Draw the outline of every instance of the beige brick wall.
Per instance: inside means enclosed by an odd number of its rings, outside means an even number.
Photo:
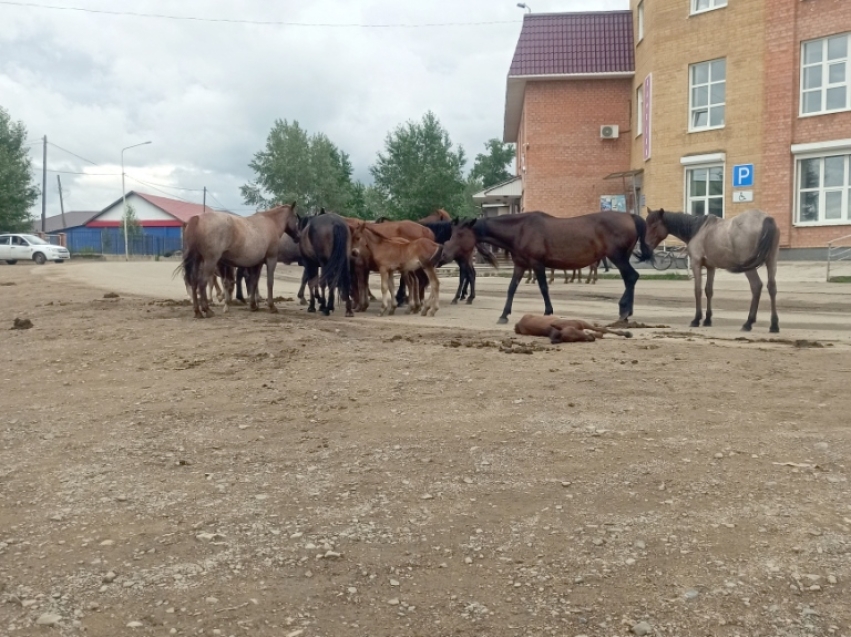
[[[525,152],[525,165],[523,211],[541,210],[560,217],[576,216],[599,210],[599,195],[621,194],[622,186],[619,181],[604,181],[605,175],[628,169],[630,138],[629,126],[631,79],[598,79],[586,80],[535,81],[527,83],[518,139],[518,172]],[[614,124],[620,126],[620,138],[613,140],[601,140],[600,125]]]
[[[726,152],[724,216],[730,217],[759,204],[765,188],[765,171],[760,164],[763,130],[764,81],[760,61],[764,58],[764,33],[765,0],[733,0],[727,7],[696,15],[689,15],[689,0],[645,0],[645,38],[636,45],[636,73],[633,90],[652,72],[651,137],[651,159],[645,162],[643,156],[643,138],[635,137],[632,147],[631,168],[644,169],[643,190],[647,204],[654,208],[685,209],[685,170],[680,161],[682,156]],[[726,57],[726,108],[724,129],[689,133],[689,64]],[[732,185],[732,165],[755,162],[754,204],[735,204],[731,203]],[[631,0],[631,5],[635,16],[638,0]]]

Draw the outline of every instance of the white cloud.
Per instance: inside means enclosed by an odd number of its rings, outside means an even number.
[[[389,131],[409,119],[419,119],[429,108],[436,113],[455,143],[463,145],[471,162],[488,138],[501,136],[506,76],[523,17],[515,1],[474,0],[413,3],[384,0],[295,2],[290,0],[185,0],[180,3],[146,0],[133,3],[132,11],[239,19],[337,23],[400,23],[411,24],[483,21],[513,21],[499,25],[380,29],[272,26],[166,20],[0,5],[0,103],[15,120],[23,120],[33,141],[47,133],[49,140],[98,163],[95,167],[49,146],[48,168],[90,174],[62,176],[67,209],[100,209],[121,195],[119,159],[121,147],[150,139],[154,144],[125,152],[127,173],[146,182],[195,189],[205,186],[228,207],[242,207],[239,186],[253,177],[247,163],[262,146],[275,119],[298,120],[309,132],[323,132],[352,157],[357,178],[369,180],[368,170]],[[535,12],[624,9],[628,0],[538,0],[529,3]],[[125,5],[106,0],[64,0],[69,6],[122,11]],[[58,213],[55,173],[48,173],[48,215]],[[163,190],[200,203],[200,192]],[[163,194],[128,179],[127,187]],[[41,146],[33,146],[33,159],[40,166]]]

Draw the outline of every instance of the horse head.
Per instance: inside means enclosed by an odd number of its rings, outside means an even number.
[[[655,211],[650,210],[645,222],[647,227],[645,238],[647,244],[650,250],[654,250],[669,234],[665,219],[665,210],[661,209]]]

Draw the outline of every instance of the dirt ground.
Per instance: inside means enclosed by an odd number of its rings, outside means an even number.
[[[758,636],[851,635],[851,493],[849,489],[851,341],[847,287],[800,279],[780,268],[781,338],[769,340],[766,308],[751,335],[738,333],[749,301],[744,277],[719,276],[715,328],[688,329],[693,299],[688,281],[638,281],[635,319],[672,327],[634,330],[635,338],[556,346],[495,326],[508,280],[483,278],[475,305],[449,306],[453,281],[446,279],[437,318],[403,316],[318,317],[285,300],[276,315],[237,308],[206,321],[194,320],[172,262],[0,266],[0,574],[0,635],[261,635],[290,637],[619,636]],[[614,318],[619,281],[600,281],[597,286],[554,286],[554,303],[559,314],[601,320]],[[525,285],[511,318],[542,307],[536,290]],[[295,297],[297,270],[283,270],[277,294]],[[16,318],[32,321],[32,329],[10,330]]]

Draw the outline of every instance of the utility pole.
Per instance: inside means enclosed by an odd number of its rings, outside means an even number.
[[[66,229],[67,227],[64,210],[64,205],[62,188],[60,175],[57,174],[57,178],[58,186],[60,201],[60,208],[62,220],[63,229]]]
[[[203,204],[202,213],[203,215],[206,211],[206,186],[204,186],[203,191]]]
[[[42,233],[46,233],[46,200],[47,188],[46,184],[47,178],[47,171],[46,167],[47,161],[47,136],[45,135],[43,139],[43,173],[42,196],[42,206],[41,229]]]

